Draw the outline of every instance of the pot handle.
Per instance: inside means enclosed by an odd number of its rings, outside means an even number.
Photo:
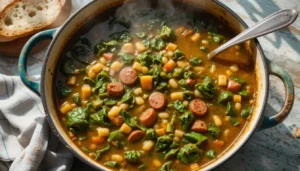
[[[278,77],[283,81],[285,88],[285,102],[283,107],[276,115],[272,116],[264,116],[262,124],[260,127],[260,130],[272,127],[277,125],[286,119],[286,118],[289,114],[294,102],[294,86],[291,78],[288,73],[279,66],[267,60],[267,66],[270,75],[274,75]]]
[[[40,42],[44,40],[51,39],[49,40],[53,39],[54,36],[57,30],[58,29],[52,29],[50,30],[46,30],[36,34],[28,40],[26,44],[24,46],[20,54],[18,68],[20,77],[24,84],[30,89],[39,95],[40,95],[40,82],[38,81],[36,81],[28,75],[27,70],[27,60],[34,46],[38,44]]]

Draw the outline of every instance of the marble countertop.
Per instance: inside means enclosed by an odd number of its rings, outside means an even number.
[[[300,51],[300,19],[299,16],[295,23],[286,28],[258,39],[262,46],[265,54],[268,59],[285,69],[291,76],[295,86],[295,99],[294,106],[288,118],[281,124],[275,127],[255,133],[239,152],[224,164],[215,170],[222,171],[239,171],[244,170],[251,171],[262,170],[267,171],[282,170],[291,171],[300,170],[300,139],[294,138],[294,133],[297,127],[300,127]],[[279,0],[219,0],[233,10],[250,26],[272,13],[281,9],[290,8],[297,8],[300,12],[300,0],[291,0],[287,1]],[[284,87],[282,82],[276,77],[270,76],[270,89],[269,98],[266,106],[265,115],[273,115],[280,110],[284,102]],[[0,72],[9,75],[18,75],[17,70],[17,59],[0,56]],[[34,55],[29,61],[30,68],[29,73],[39,73],[43,59],[41,54],[46,53],[43,50],[40,54]],[[78,160],[74,160],[73,170],[93,170]]]

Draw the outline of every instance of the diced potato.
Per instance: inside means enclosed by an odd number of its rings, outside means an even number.
[[[172,77],[169,81],[169,83],[171,87],[176,89],[177,87],[178,89],[178,85],[177,81],[173,78]]]
[[[218,126],[218,127],[222,126],[222,122],[220,117],[217,115],[213,115],[213,120],[216,126]]]
[[[194,163],[190,165],[190,167],[191,171],[195,171],[200,169],[200,167],[198,163]]]
[[[181,140],[179,138],[175,136],[173,139],[173,141],[178,142]]]
[[[141,76],[140,79],[142,89],[147,90],[152,90],[153,87],[152,82],[153,77],[149,75],[143,75],[145,76]]]
[[[143,68],[142,66],[142,72],[143,74],[147,74],[149,70],[148,68],[144,66]]]
[[[136,97],[135,100],[136,104],[139,105],[143,105],[145,102],[143,98],[141,97]]]
[[[134,49],[132,43],[125,43],[122,47],[122,51],[126,53],[133,54],[134,53]]]
[[[216,71],[216,65],[214,64],[213,63],[210,69],[210,72],[213,73]]]
[[[146,49],[145,45],[141,42],[137,42],[135,45],[138,52],[140,53],[145,51]]]
[[[197,97],[201,97],[201,93],[196,89],[195,91],[194,89],[194,96]]]
[[[218,78],[218,85],[221,86],[227,86],[227,76],[225,75],[219,75]]]
[[[175,52],[174,51],[176,50],[177,46],[176,44],[170,43],[169,43],[166,48],[166,50],[171,51]]]
[[[154,146],[154,142],[151,140],[146,140],[145,142],[144,140],[143,146],[143,150],[147,151],[151,151],[151,150]]]
[[[180,130],[175,130],[175,136],[179,138],[183,138],[184,132]]]
[[[175,67],[176,67],[176,63],[172,60],[169,60],[164,66],[164,70],[165,68],[168,72],[172,72]]]
[[[97,63],[91,67],[90,70],[97,74],[98,73],[104,68],[104,65],[101,63]]]
[[[239,110],[237,111],[241,110],[241,103],[235,103],[235,106],[234,106],[236,110]]]
[[[177,61],[177,66],[180,68],[182,68],[189,65],[190,64],[186,61]]]
[[[199,33],[195,33],[191,38],[192,41],[194,42],[198,42],[200,39],[200,34]]]
[[[88,77],[92,79],[96,77],[96,73],[91,70],[89,70],[88,73]]]
[[[121,103],[119,107],[123,110],[127,110],[129,107],[130,106],[126,103],[122,103],[122,105]]]
[[[166,56],[170,58],[172,58],[174,54],[174,52],[172,51],[167,51]]]
[[[161,160],[155,159],[153,161],[153,165],[157,167],[160,167],[162,165],[160,161]]]
[[[229,138],[230,131],[231,130],[227,129],[225,130],[223,136],[224,134],[225,139]]]
[[[233,72],[232,71],[228,69],[227,71],[226,69],[226,73],[228,77],[232,76],[233,74]]]
[[[172,92],[170,96],[172,101],[181,100],[183,100],[183,92],[173,92],[173,94]]]
[[[111,160],[118,162],[122,162],[123,161],[123,157],[121,155],[117,154],[113,154],[112,156],[111,154]]]
[[[236,93],[233,97],[233,101],[236,103],[241,103],[241,99],[242,99],[241,95],[237,94]]]
[[[89,147],[89,149],[94,150],[98,147],[97,146],[96,144],[90,144]],[[98,138],[98,137],[97,136],[97,138]],[[94,139],[94,141],[95,141],[95,140]]]
[[[134,63],[132,67],[134,69],[140,72],[142,72],[142,68],[143,69],[141,64],[138,62],[134,62]]]
[[[168,62],[168,58],[166,57],[162,57],[162,63],[165,64]]]
[[[119,114],[121,110],[121,108],[117,106],[113,106],[109,112],[108,113],[109,118],[115,117],[115,116],[119,115]]]
[[[119,61],[115,61],[111,64],[110,68],[114,70],[115,72],[119,72],[122,66],[122,65]]]
[[[60,108],[60,112],[65,115],[66,114],[72,110],[73,109],[71,105],[69,104],[71,103],[65,102]]]
[[[98,127],[97,130],[98,134],[100,137],[104,137],[108,136],[110,132],[108,128],[106,128]]]
[[[104,65],[106,65],[106,59],[103,57],[102,56],[99,60],[99,62],[103,64]]]
[[[185,30],[182,34],[185,38],[186,37],[191,35],[195,32],[191,29],[187,29],[189,30]]]
[[[129,134],[131,132],[132,128],[128,125],[125,123],[124,122],[120,128],[120,131],[126,134]]]
[[[160,112],[158,115],[159,118],[161,119],[165,119],[169,118],[169,113],[165,112]]]
[[[71,86],[74,86],[76,83],[76,76],[69,76],[68,79],[67,84]]]
[[[205,67],[199,66],[195,67],[194,66],[193,71],[197,73],[199,72],[203,72],[205,69]]]
[[[86,85],[86,84],[82,86],[81,91],[81,97],[84,99],[86,99],[90,97],[92,92],[92,88],[88,85]]]
[[[235,64],[231,66],[230,65],[230,70],[233,72],[237,72],[239,69],[239,67]]]
[[[163,128],[158,129],[154,130],[156,131],[157,135],[162,136],[166,134],[165,129]]]
[[[208,40],[203,40],[200,42],[204,45],[208,45],[209,44]]]

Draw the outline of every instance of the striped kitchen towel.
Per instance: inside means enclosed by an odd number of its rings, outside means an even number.
[[[72,155],[64,146],[60,146],[58,139],[52,134],[47,123],[41,101],[39,97],[28,89],[22,82],[18,76],[8,76],[0,74],[0,160],[7,161],[13,161],[10,170],[15,171],[53,170],[70,170],[72,163]]]

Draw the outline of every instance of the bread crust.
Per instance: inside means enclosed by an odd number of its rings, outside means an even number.
[[[36,33],[42,29],[45,28],[53,23],[59,15],[60,12],[62,8],[62,4],[66,3],[65,2],[65,0],[57,0],[57,2],[59,5],[59,9],[55,16],[52,16],[52,18],[50,20],[46,21],[42,24],[31,27],[26,28],[26,30],[15,31],[9,34],[8,33],[4,33],[2,32],[0,27],[0,42],[6,42],[10,41],[23,37]],[[24,2],[24,0],[15,0],[5,7],[3,11],[1,12],[0,13],[0,20],[4,20],[4,18],[10,9],[14,7],[17,4],[21,2]]]

